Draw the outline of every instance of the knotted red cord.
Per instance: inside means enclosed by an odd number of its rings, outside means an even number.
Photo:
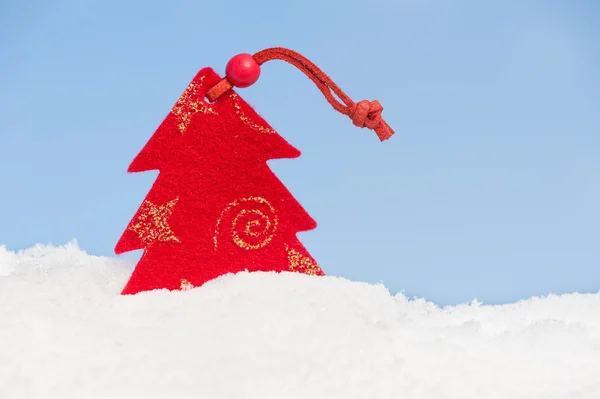
[[[394,134],[394,130],[383,120],[381,115],[383,108],[379,102],[365,100],[355,103],[320,69],[312,62],[297,52],[285,48],[277,47],[263,50],[256,53],[251,57],[260,65],[268,61],[277,59],[285,61],[295,66],[314,82],[334,109],[343,114],[349,116],[355,126],[368,128],[374,130],[381,141],[388,139]],[[235,86],[225,77],[205,94],[212,103],[226,92]],[[337,95],[344,103],[337,101],[333,94]]]

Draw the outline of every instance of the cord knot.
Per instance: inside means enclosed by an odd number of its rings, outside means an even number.
[[[355,126],[363,128],[365,127],[375,131],[381,141],[385,140],[392,136],[394,132],[386,122],[382,118],[381,113],[382,115],[383,108],[377,100],[373,101],[363,100],[348,108],[348,115]]]

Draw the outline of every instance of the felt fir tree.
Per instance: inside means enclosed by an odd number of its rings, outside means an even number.
[[[143,253],[122,293],[131,294],[154,289],[186,289],[199,286],[223,274],[244,271],[288,271],[322,276],[324,272],[296,237],[296,233],[315,229],[316,223],[265,163],[270,159],[293,158],[300,156],[300,152],[286,141],[233,90],[232,86],[247,87],[255,81],[260,73],[259,62],[248,54],[233,58],[227,66],[227,78],[222,78],[210,68],[200,70],[130,166],[128,172],[159,170],[159,175],[116,245],[115,252],[119,254],[129,251],[143,249]]]

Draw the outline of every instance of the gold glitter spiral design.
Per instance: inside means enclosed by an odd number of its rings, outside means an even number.
[[[248,250],[254,250],[262,248],[269,244],[273,238],[278,226],[278,218],[274,207],[265,198],[261,197],[251,196],[234,201],[227,205],[220,215],[217,221],[213,239],[214,243],[214,249],[217,249],[218,238],[220,230],[224,223],[224,218],[227,217],[230,221],[230,232],[233,242],[241,248]]]

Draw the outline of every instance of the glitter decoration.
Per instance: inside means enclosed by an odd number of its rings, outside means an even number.
[[[179,121],[178,127],[180,132],[183,134],[191,121],[192,117],[195,113],[212,114],[217,114],[214,110],[202,100],[202,91],[201,93],[202,86],[205,76],[202,76],[198,81],[194,81],[189,84],[172,109],[171,113],[177,117]]]
[[[236,110],[236,114],[244,124],[257,131],[261,133],[273,134],[277,133],[273,129],[262,126],[251,121],[245,114],[242,110],[238,100],[238,96],[236,93],[232,93],[230,96],[233,101]]]
[[[189,281],[185,279],[181,279],[180,286],[180,290],[185,291],[187,291],[193,289],[194,287]]]
[[[318,264],[309,258],[298,251],[292,248],[286,244],[285,248],[288,256],[288,260],[289,270],[293,272],[299,272],[304,273],[310,275],[323,275],[322,270]]]
[[[278,219],[274,208],[265,198],[252,196],[237,200],[227,205],[217,220],[214,237],[213,238],[215,251],[217,246],[219,232],[224,216],[229,214],[234,211],[236,212],[231,222],[231,235],[233,242],[241,248],[248,250],[254,250],[262,248],[269,244],[272,240],[278,225]]]
[[[232,100],[230,91],[213,103],[205,97],[206,91],[222,79],[212,68],[203,68],[184,87],[175,107],[171,107],[153,134],[129,166],[128,172],[158,171],[158,176],[115,246],[115,254],[141,250],[141,256],[121,292],[125,296],[158,289],[181,291],[199,287],[220,276],[245,270],[249,272],[290,272],[290,266],[299,273],[317,274],[317,270],[310,262],[315,260],[296,237],[296,233],[310,231],[316,227],[316,222],[272,171],[266,161],[273,159],[296,158],[301,153],[276,132],[238,92]],[[285,243],[295,250],[288,261]],[[213,114],[200,114],[203,110]]]
[[[173,209],[179,199],[177,198],[162,205],[156,205],[146,199],[140,208],[139,215],[135,224],[131,225],[130,229],[137,234],[144,244],[147,247],[157,240],[162,242],[173,241],[179,242],[179,240],[174,234],[169,225],[167,220],[172,213]]]

